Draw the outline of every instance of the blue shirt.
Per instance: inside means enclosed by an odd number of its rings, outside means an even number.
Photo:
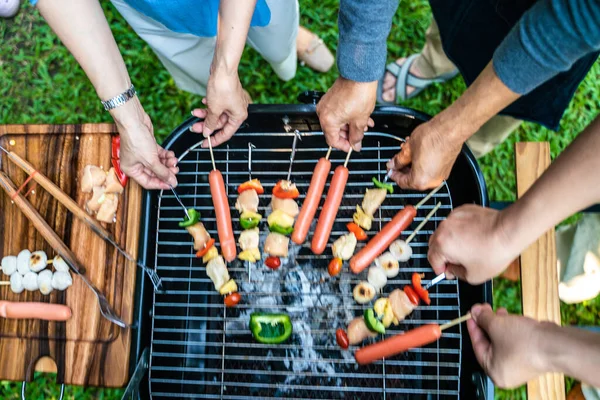
[[[217,33],[218,12],[220,0],[123,0],[130,6],[139,12],[149,17],[162,24],[171,31],[189,34],[202,37],[214,37]],[[251,22],[251,26],[257,26],[262,27],[269,24],[271,18],[271,14],[265,0],[257,0],[256,7]],[[39,0],[30,0],[33,6]]]

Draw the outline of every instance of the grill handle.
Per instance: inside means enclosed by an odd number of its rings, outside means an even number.
[[[316,91],[306,91],[302,93],[297,97],[298,101],[305,104],[309,104],[316,105],[320,100],[325,93],[324,92]]]

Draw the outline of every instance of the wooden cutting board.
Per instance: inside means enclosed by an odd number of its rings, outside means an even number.
[[[68,322],[54,322],[0,319],[0,380],[28,380],[32,377],[35,364],[40,357],[48,356],[56,362],[59,383],[113,387],[123,386],[127,380],[131,334],[130,329],[122,329],[104,319],[100,313],[96,297],[81,280],[73,275],[73,285],[64,292],[55,291],[47,297],[37,292],[12,293],[7,285],[0,287],[0,299],[14,301],[38,301],[69,305],[74,315]],[[89,195],[79,191],[79,178],[85,165],[90,164],[110,168],[111,138],[117,129],[111,124],[87,124],[83,125],[0,125],[0,145],[13,151],[26,160],[84,207]],[[107,244],[43,189],[38,186],[26,197],[54,230],[72,250],[85,270],[88,277],[106,296],[114,310],[126,321],[131,323],[133,317],[135,280],[137,267],[119,254],[111,245]],[[56,254],[3,191],[0,195],[0,257],[18,254],[22,249],[43,250],[51,257]],[[130,180],[124,194],[120,196],[116,224],[104,225],[130,254],[137,256],[142,189]],[[2,154],[0,158],[0,167],[18,187],[26,180],[26,174]],[[22,193],[26,193],[32,185],[32,181]],[[8,280],[7,276],[0,274],[1,280]]]

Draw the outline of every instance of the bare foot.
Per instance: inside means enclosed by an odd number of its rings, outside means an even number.
[[[307,65],[314,70],[321,72],[326,72],[331,68],[335,61],[335,59],[332,53],[318,36],[300,25],[296,41],[298,59],[303,63]]]
[[[382,97],[384,101],[391,102],[396,102],[397,98],[396,89],[395,91],[397,79],[394,75],[387,71],[386,72],[384,78],[383,86],[383,90]],[[417,63],[413,62],[409,70],[410,73],[415,76],[421,78],[423,77],[419,70],[416,68],[416,64]],[[415,89],[414,87],[407,85],[406,93],[408,97]],[[406,60],[406,58],[400,58],[395,61],[401,67]]]
[[[296,39],[297,51],[299,55],[307,51],[315,35],[307,29],[301,26],[299,26],[298,34]]]

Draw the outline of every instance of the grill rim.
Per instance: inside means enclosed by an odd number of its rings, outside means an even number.
[[[151,283],[146,280],[144,274],[137,274],[134,313],[138,323],[137,328],[132,334],[132,341],[129,371],[131,376],[144,349],[150,346],[152,334],[151,329],[151,317],[153,290]],[[493,398],[494,386],[490,378],[486,376],[476,360],[471,346],[465,344],[470,343],[467,330],[463,328],[462,332],[464,343],[461,356],[460,397],[469,398],[480,398],[487,399]],[[138,259],[152,269],[154,260],[153,256],[149,256],[151,250],[154,255],[154,242],[153,238],[156,233],[156,222],[153,223],[153,217],[156,213],[157,192],[145,191],[142,203],[142,215],[140,227],[140,241]],[[286,115],[293,119],[316,119],[316,105],[308,104],[280,104],[276,105],[252,104],[248,107],[249,119],[258,115]],[[397,106],[377,106],[371,116],[375,119],[385,117],[404,117],[411,121],[405,128],[411,132],[419,125],[431,119],[428,114],[409,108]],[[486,302],[492,304],[492,281],[473,287],[461,281],[459,285],[459,304],[463,314],[468,311],[473,301],[465,301],[464,297],[476,297],[476,302]],[[477,190],[478,204],[489,208],[489,200],[483,174],[474,156],[466,144],[462,148],[459,158],[463,158],[475,179]],[[189,117],[173,130],[162,144],[165,149],[169,149],[185,134],[189,133],[189,127],[200,119],[193,117]],[[149,382],[147,372],[140,383],[139,399],[149,398]],[[476,387],[476,381],[483,382],[483,388]],[[239,129],[248,128],[248,123],[244,123]]]

